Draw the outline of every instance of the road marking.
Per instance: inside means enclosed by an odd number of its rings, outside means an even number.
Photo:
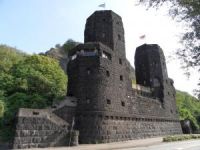
[[[183,148],[176,148],[176,150],[183,150]]]

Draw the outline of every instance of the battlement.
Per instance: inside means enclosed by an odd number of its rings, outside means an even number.
[[[80,44],[78,45],[70,51],[68,55],[71,61],[72,60],[73,60],[77,58],[78,57],[82,57],[86,56],[84,57],[93,56],[98,56],[104,58],[109,59],[111,60],[113,53],[113,51],[107,46],[99,42],[89,42],[85,44]]]

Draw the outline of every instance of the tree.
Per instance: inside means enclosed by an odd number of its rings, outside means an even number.
[[[0,91],[0,118],[2,118],[4,114],[5,109],[4,98],[3,93],[4,92]]]
[[[26,55],[27,54],[23,53],[20,51],[14,48],[10,47],[6,45],[0,45],[0,72],[8,72],[13,65],[19,62],[19,61],[24,59]]]
[[[6,141],[10,140],[13,135],[14,128],[13,128],[15,116],[19,108],[25,107],[26,108],[44,108],[51,105],[53,100],[58,100],[66,95],[67,81],[67,77],[64,72],[59,65],[59,64],[55,59],[44,56],[38,55],[27,55],[19,51],[14,48],[9,47],[5,45],[0,45],[0,138]]]
[[[176,102],[179,114],[180,120],[184,120],[189,119],[191,121],[193,128],[193,130],[195,130],[199,129],[200,125],[200,119],[199,121],[200,115],[200,101],[194,97],[185,92],[177,91],[176,92]]]
[[[15,118],[17,112],[19,108],[38,108],[36,109],[44,108],[48,106],[49,106],[49,100],[44,97],[43,96],[36,93],[30,94],[23,93],[17,92],[13,94],[6,98],[6,100],[2,101],[0,101],[0,110],[2,111],[2,115],[0,117],[2,120],[3,124],[9,126],[7,125],[12,126],[12,124]]]
[[[177,55],[183,62],[183,68],[187,69],[187,74],[189,74],[189,69],[194,68],[195,68],[200,72],[200,21],[200,1],[198,0],[139,0],[140,4],[145,4],[148,8],[151,7],[158,8],[165,4],[169,4],[170,5],[169,10],[169,14],[178,21],[183,22],[187,27],[188,25],[188,30],[186,30],[182,38],[181,39],[181,43],[183,44],[184,48],[177,50]],[[200,89],[197,89],[196,90],[197,95],[200,99]],[[198,84],[199,86],[200,87],[200,79]]]
[[[13,66],[11,72],[15,79],[14,80],[16,86],[14,87],[13,92],[22,92],[28,94],[38,94],[50,100],[50,101],[66,95],[67,82],[67,78],[64,72],[60,67],[58,63],[55,59],[48,57],[40,55],[32,55],[34,56],[29,56],[24,60]]]
[[[16,64],[20,61],[24,60],[27,55],[24,53],[20,51],[15,48],[10,47],[6,45],[0,45],[0,90],[3,95],[7,94],[7,92],[11,90],[13,88],[14,80],[12,74],[10,73],[10,69],[12,68],[14,64]]]

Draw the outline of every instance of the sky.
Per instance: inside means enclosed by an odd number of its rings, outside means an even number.
[[[189,80],[184,74],[184,70],[180,69],[180,63],[174,56],[174,51],[180,47],[179,41],[181,36],[184,31],[184,27],[170,18],[167,13],[167,6],[159,10],[151,9],[147,11],[145,7],[136,5],[138,0],[59,0],[0,0],[0,44],[5,44],[16,48],[30,54],[44,52],[55,46],[57,43],[62,44],[69,39],[72,39],[76,41],[83,42],[84,38],[84,29],[87,17],[88,17],[95,11],[104,9],[97,6],[105,2],[106,6],[106,9],[112,10],[121,16],[123,21],[125,32],[126,52],[127,58],[134,67],[134,61],[135,49],[143,43],[152,44],[159,44],[163,50],[167,60],[168,76],[174,80],[175,88],[193,94],[192,91],[196,88],[196,84],[198,80],[199,74],[193,71]],[[145,35],[145,39],[139,39],[141,35]]]

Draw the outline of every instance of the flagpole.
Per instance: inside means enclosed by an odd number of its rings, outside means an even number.
[[[105,1],[104,3],[103,3],[97,6],[103,8],[104,11],[106,7]]]

